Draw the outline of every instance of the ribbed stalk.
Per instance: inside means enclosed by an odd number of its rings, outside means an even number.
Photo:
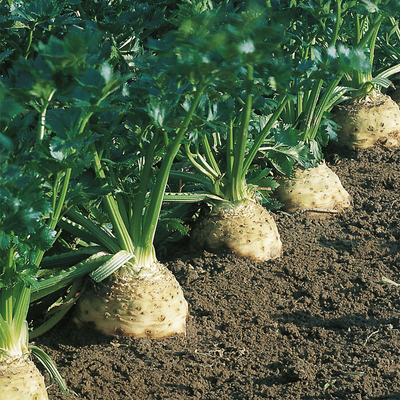
[[[103,198],[104,203],[110,218],[110,222],[112,223],[114,232],[117,238],[119,244],[121,248],[133,254],[135,248],[132,241],[127,228],[122,217],[118,208],[118,204],[111,194],[106,194]],[[94,157],[94,168],[97,176],[101,178],[105,179],[106,177],[101,164],[100,158],[94,144],[92,146],[92,150]]]
[[[245,158],[245,152],[247,141],[249,125],[252,107],[252,98],[253,76],[253,66],[249,65],[247,69],[246,88],[245,102],[241,118],[239,130],[235,143],[233,164],[231,185],[229,198],[233,201],[237,201],[241,200],[245,197],[246,187],[243,171],[243,161]]]
[[[195,111],[205,90],[208,85],[207,83],[203,83],[196,92],[194,98],[183,122],[177,133],[176,137],[167,149],[166,153],[162,162],[161,167],[157,175],[156,182],[151,192],[151,198],[150,203],[145,212],[143,226],[143,234],[140,240],[139,247],[147,249],[153,247],[153,241],[159,216],[163,199],[163,196],[173,161],[181,145],[182,140],[191,121]]]

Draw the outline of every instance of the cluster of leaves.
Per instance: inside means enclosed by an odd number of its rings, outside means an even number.
[[[72,178],[76,183],[68,194],[68,198],[78,196],[86,177],[80,176],[92,160],[87,148],[100,136],[95,134],[88,135],[84,128],[93,114],[116,108],[107,101],[107,96],[121,86],[121,78],[112,76],[110,66],[107,61],[109,50],[104,46],[100,47],[99,35],[89,31],[72,30],[61,40],[53,36],[47,44],[39,42],[36,57],[27,59],[21,57],[9,71],[9,76],[3,80],[3,85],[7,88],[8,100],[25,106],[24,111],[13,118],[3,128],[3,138],[13,146],[15,155],[26,167],[42,176],[55,192],[65,171],[72,170]],[[98,182],[93,182],[92,188],[104,186]],[[52,201],[54,208],[56,199]]]
[[[196,191],[207,191],[222,198],[230,199],[232,180],[229,165],[226,173],[226,165],[233,164],[228,137],[235,131],[247,130],[240,135],[246,138],[240,146],[235,134],[234,142],[245,151],[236,158],[247,156],[255,141],[255,137],[260,134],[270,114],[276,109],[276,102],[272,95],[278,86],[284,92],[288,90],[291,77],[292,64],[288,53],[283,51],[282,45],[286,39],[284,32],[290,18],[287,10],[267,9],[259,2],[253,2],[245,7],[243,5],[234,10],[230,3],[217,8],[185,10],[176,24],[179,27],[162,41],[151,41],[150,45],[159,55],[167,54],[181,79],[186,79],[195,86],[207,80],[211,83],[200,103],[189,133],[184,142],[185,150],[182,155],[182,159],[193,159],[192,163],[203,176],[191,174],[186,176],[187,183],[186,190],[192,187],[190,181],[197,183]],[[274,185],[270,177],[266,178],[270,170],[264,170],[255,163],[251,168],[251,173],[247,176],[249,187],[255,185],[273,188]],[[245,122],[244,104],[248,95],[252,96],[250,108],[251,121]],[[248,80],[247,71],[250,66],[254,75],[250,84]],[[183,178],[184,174],[175,173],[175,177]],[[200,159],[207,159],[206,164]],[[200,160],[199,165],[195,159]]]
[[[331,111],[335,105],[345,100],[350,96],[361,96],[373,87],[387,86],[391,83],[386,79],[397,70],[391,65],[391,69],[372,78],[375,40],[380,28],[387,18],[389,9],[398,13],[398,6],[389,1],[376,2],[362,1],[331,1],[321,0],[301,1],[294,2],[282,2],[279,7],[286,6],[294,13],[286,32],[288,39],[283,45],[285,49],[293,58],[293,64],[291,85],[293,94],[282,115],[282,119],[285,123],[300,140],[309,145],[311,158],[307,157],[303,161],[288,159],[289,164],[296,163],[308,167],[320,162],[323,157],[322,150],[329,140],[336,140],[337,125],[331,121]],[[396,30],[391,29],[390,38]],[[278,89],[278,94],[283,92]]]
[[[395,73],[395,68],[399,61],[392,57],[395,53],[393,44],[398,38],[398,27],[396,30],[396,24],[400,11],[399,1],[387,0],[371,1],[363,0],[361,1],[344,1],[342,7],[342,21],[339,33],[340,41],[356,50],[361,54],[364,54],[366,59],[362,69],[360,68],[347,73],[345,78],[344,83],[353,89],[352,97],[356,97],[365,95],[373,89],[378,90],[389,88],[390,82],[389,77]],[[376,56],[376,51],[379,51],[379,57]],[[382,52],[386,51],[386,55]]]
[[[0,202],[0,260],[6,260],[10,247],[18,254],[13,263],[14,275],[6,274],[10,278],[6,281],[2,280],[0,286],[13,286],[18,280],[30,285],[34,282],[33,277],[38,269],[35,263],[38,250],[48,250],[52,245],[55,234],[45,223],[45,217],[51,211],[50,202],[46,199],[43,181],[39,176],[24,170],[16,164],[1,163]],[[4,270],[0,273],[5,274]]]
[[[139,37],[157,29],[166,5],[160,6],[155,17],[147,3],[117,2],[95,2],[102,12],[90,17],[91,8],[84,7],[84,2],[44,2],[37,0],[23,3],[15,2],[8,10],[9,26],[1,32],[3,37],[1,58],[3,62],[1,86],[2,94],[1,142],[8,151],[6,164],[11,166],[3,175],[2,205],[7,203],[2,218],[5,231],[1,234],[3,248],[8,249],[19,242],[21,250],[13,254],[24,269],[31,272],[31,284],[44,253],[53,243],[56,229],[58,240],[61,232],[62,216],[75,205],[97,223],[105,226],[107,221],[101,199],[113,192],[119,200],[119,206],[131,211],[134,207],[134,199],[144,195],[144,205],[148,204],[147,192],[152,187],[157,165],[173,138],[165,133],[174,133],[174,127],[167,130],[156,127],[160,117],[157,107],[160,102],[172,109],[178,110],[185,88],[175,80],[168,81],[172,74],[164,76],[168,66],[157,70],[158,59],[147,54],[138,43]],[[22,241],[21,232],[11,230],[10,221],[18,221],[17,217],[36,218],[37,228],[21,222],[19,227],[26,230],[26,238]],[[130,52],[137,52],[138,59],[133,68],[128,62],[129,71],[121,76],[121,64]],[[140,185],[141,172],[147,161],[149,176],[145,191]],[[106,176],[96,173],[96,155],[101,159]],[[134,45],[123,53],[119,52],[128,37]],[[36,269],[28,269],[25,261],[28,254]],[[21,44],[28,42],[30,48],[23,48]],[[177,122],[183,113],[176,112]],[[120,18],[126,25],[116,23]],[[175,226],[171,219],[167,225]]]
[[[105,180],[95,178],[91,166],[93,159],[91,148],[97,141],[111,138],[112,132],[106,136],[102,130],[101,120],[118,120],[126,107],[120,100],[123,96],[122,85],[132,76],[114,73],[112,66],[112,47],[94,24],[86,24],[71,15],[70,10],[76,3],[31,1],[23,3],[14,3],[8,10],[11,26],[1,32],[4,38],[2,42],[1,97],[0,139],[1,143],[0,223],[1,286],[8,289],[3,292],[3,301],[23,284],[29,292],[39,289],[38,277],[47,273],[39,269],[45,251],[55,251],[55,243],[62,243],[58,224],[67,210],[75,204],[84,204],[88,206],[110,191]],[[29,50],[20,46],[29,39]]]
[[[9,67],[21,56],[28,58],[34,56],[39,42],[47,43],[52,36],[60,39],[73,27],[84,29],[98,30],[102,32],[102,40],[109,43],[112,49],[111,58],[113,67],[118,68],[126,72],[136,55],[141,52],[141,46],[148,35],[155,37],[161,36],[174,26],[168,22],[169,18],[177,9],[179,2],[164,0],[150,3],[143,1],[110,1],[98,0],[94,1],[76,0],[72,1],[66,0],[33,0],[31,1],[12,1],[8,7],[3,1],[0,5],[0,47],[1,61],[6,60],[1,67],[2,75],[6,74]]]

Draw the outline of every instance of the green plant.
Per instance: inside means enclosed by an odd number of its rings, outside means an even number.
[[[358,71],[367,71],[368,62],[364,54],[340,43],[340,32],[346,20],[345,16],[350,3],[341,1],[331,2],[311,1],[313,2],[300,2],[295,10],[296,16],[289,29],[290,39],[288,48],[297,64],[297,70],[302,72],[294,77],[293,84],[300,88],[296,96],[291,98],[282,115],[282,120],[298,133],[299,140],[308,146],[311,155],[303,165],[299,165],[293,171],[293,175],[289,178],[282,177],[278,181],[280,185],[275,193],[286,211],[293,212],[300,210],[314,216],[326,216],[340,211],[350,206],[350,196],[342,186],[338,177],[323,162],[322,148],[327,145],[329,139],[336,139],[337,126],[331,119],[331,109],[342,101],[349,88],[341,84],[344,76]]]
[[[390,0],[383,0],[375,3],[367,2],[359,2],[353,7],[349,9],[349,14],[347,20],[347,24],[343,25],[342,40],[351,44],[354,48],[364,52],[368,52],[368,70],[356,70],[351,74],[347,76],[347,84],[357,91],[351,94],[353,98],[358,97],[363,97],[379,87],[388,87],[391,82],[387,79],[392,75],[399,72],[400,68],[398,65],[393,65],[380,72],[373,78],[373,72],[375,68],[375,52],[379,33],[382,25],[386,19],[395,20],[393,15],[397,15],[400,11],[398,3]],[[353,24],[350,23],[352,18]]]
[[[341,21],[341,2],[336,7],[337,16],[334,34],[327,43],[327,33],[330,29],[330,4],[309,9],[311,3],[307,2],[298,7],[251,9],[233,14],[232,20],[224,24],[212,23],[215,29],[209,28],[207,19],[218,18],[218,14],[207,15],[191,33],[190,42],[207,42],[210,53],[221,51],[219,46],[216,51],[211,48],[212,39],[208,37],[230,37],[227,41],[238,49],[246,43],[250,50],[233,58],[236,62],[228,66],[233,70],[221,86],[215,85],[215,91],[204,104],[204,111],[199,117],[199,126],[193,129],[192,140],[185,143],[185,154],[194,171],[171,171],[171,177],[189,182],[196,182],[199,187],[214,196],[206,201],[216,203],[215,196],[220,198],[219,204],[213,204],[209,216],[202,220],[192,231],[192,236],[199,245],[214,249],[224,244],[238,253],[262,259],[276,258],[280,253],[279,235],[274,227],[268,233],[251,225],[270,227],[274,223],[270,219],[261,224],[255,217],[250,217],[248,200],[264,190],[264,198],[278,186],[271,174],[290,176],[294,166],[315,167],[322,159],[321,147],[327,143],[329,135],[334,135],[333,124],[327,118],[331,109],[341,98],[347,89],[338,85],[346,72],[352,69],[356,63],[355,53],[342,46],[335,46]],[[337,208],[336,204],[343,195],[327,195],[334,200],[334,205],[325,204],[322,208],[326,210]],[[188,201],[190,197],[170,195],[166,199]],[[339,188],[343,193],[345,207],[350,204],[348,195],[343,188]],[[307,208],[317,209],[311,196],[307,192],[307,197],[311,199]],[[283,188],[277,190],[279,196],[285,190],[283,180],[279,180]],[[265,40],[276,45],[265,50]],[[260,169],[260,159],[268,168]],[[289,201],[285,195],[280,199],[281,203]],[[234,34],[235,30],[242,32],[240,36]],[[334,183],[338,180],[331,171]],[[192,196],[194,202],[201,197]],[[205,40],[199,32],[205,32]],[[229,55],[235,53],[229,47]],[[233,220],[238,221],[238,226],[234,225]],[[291,17],[296,11],[296,19]],[[278,21],[288,23],[281,25]],[[283,34],[285,28],[288,35]]]
[[[374,3],[368,2],[359,2],[353,7],[349,9],[349,17],[343,27],[341,36],[343,41],[351,43],[357,51],[368,53],[368,68],[364,70],[354,70],[352,74],[347,74],[344,84],[353,88],[346,105],[338,107],[335,113],[335,121],[341,128],[338,136],[341,143],[347,147],[356,148],[366,148],[378,144],[388,147],[399,147],[398,126],[400,122],[400,111],[396,103],[389,96],[381,94],[381,88],[388,88],[390,84],[389,77],[400,71],[400,64],[396,63],[380,69],[379,73],[373,74],[376,70],[375,51],[378,43],[382,43],[378,38],[381,27],[385,20],[391,19],[393,22],[400,11],[398,2],[385,0]],[[385,48],[390,51],[390,46]]]
[[[47,399],[47,393],[43,377],[31,360],[32,354],[42,363],[64,392],[69,393],[51,358],[39,348],[28,344],[28,324],[27,319],[32,288],[36,287],[36,275],[38,268],[36,261],[37,257],[52,245],[55,233],[46,223],[46,215],[52,212],[50,202],[46,200],[46,188],[43,180],[31,169],[19,164],[22,160],[24,154],[18,151],[4,134],[1,138],[3,146],[0,156],[0,271],[0,389],[4,400]],[[12,125],[13,118],[24,108],[16,102],[12,102],[3,108],[8,93],[4,90],[1,102],[3,112],[0,116],[3,128]]]
[[[92,143],[101,137],[101,133],[95,133],[89,129],[91,118],[118,108],[112,104],[112,97],[130,75],[123,78],[117,74],[113,74],[108,60],[111,56],[110,48],[102,43],[102,34],[88,29],[84,31],[73,29],[60,40],[53,35],[47,43],[39,42],[35,50],[35,55],[27,59],[22,57],[16,62],[4,81],[9,98],[24,106],[18,115],[4,128],[2,138],[6,143],[13,144],[23,155],[19,163],[42,177],[48,190],[46,194],[49,198],[52,208],[46,219],[47,226],[52,231],[58,230],[56,238],[60,235],[61,231],[58,226],[67,210],[77,204],[86,203],[108,192],[104,180],[91,178],[89,169],[94,159],[89,150]],[[52,317],[42,326],[31,333],[31,338],[35,337],[51,327],[71,308],[76,300],[75,295],[80,289],[79,281],[83,276],[104,263],[104,259],[89,260],[71,276],[71,271],[67,271],[63,274],[58,270],[54,271],[54,264],[42,263],[45,250],[39,250],[34,261],[36,266],[41,268],[38,272],[39,284],[33,289],[32,302],[36,302],[48,294],[66,286],[70,292],[52,310]],[[81,261],[94,253],[90,252],[78,257],[75,253],[61,256],[69,266],[76,260]],[[55,286],[53,282],[51,291],[46,285],[50,276],[57,272],[59,286]],[[53,261],[58,266],[58,260]]]
[[[130,114],[123,125],[115,125],[111,128],[113,132],[108,141],[99,141],[91,146],[91,150],[94,155],[94,171],[99,178],[106,179],[112,191],[102,198],[102,211],[112,226],[112,233],[105,233],[98,224],[99,214],[92,214],[88,219],[76,210],[69,211],[68,217],[79,224],[114,255],[109,263],[90,274],[95,283],[96,291],[86,293],[79,303],[77,320],[81,322],[91,321],[104,333],[158,338],[185,332],[187,305],[179,285],[171,273],[157,260],[153,242],[161,210],[164,193],[170,170],[181,143],[205,90],[214,79],[212,75],[197,82],[183,84],[182,80],[178,84],[170,54],[165,58],[159,56],[154,59],[155,64],[143,65],[131,86],[131,96],[128,100]],[[170,128],[168,118],[178,118],[177,113],[183,117],[177,128]],[[182,100],[189,106],[182,110]],[[121,304],[122,289],[125,300]],[[156,173],[154,166],[160,161]]]
[[[192,166],[189,171],[175,169],[171,170],[171,181],[180,179],[187,184],[195,184],[197,190],[180,195],[175,194],[165,196],[167,201],[197,202],[204,199],[212,206],[209,215],[202,220],[192,232],[192,238],[198,245],[214,249],[223,246],[228,246],[239,254],[261,259],[269,259],[279,256],[281,246],[278,232],[270,214],[258,204],[259,194],[264,188],[264,199],[268,199],[268,193],[277,186],[270,175],[271,168],[262,168],[253,162],[259,155],[259,149],[266,138],[273,142],[279,135],[272,138],[276,123],[290,97],[288,84],[292,67],[290,59],[282,50],[284,24],[288,19],[288,14],[254,2],[246,8],[230,11],[223,9],[195,12],[186,16],[178,30],[180,43],[180,68],[184,68],[192,76],[205,75],[214,70],[221,71],[218,78],[202,100],[189,136],[184,142],[182,157]],[[287,161],[292,158],[302,159],[302,146],[288,146],[283,141],[272,144],[271,160],[275,160],[275,165],[280,165],[279,156]],[[274,99],[273,95],[276,86],[288,91],[281,99]]]
[[[169,172],[180,145],[205,90],[215,78],[213,74],[196,82],[184,82],[186,77],[176,76],[173,52],[164,56],[152,57],[145,52],[137,61],[138,70],[131,78],[129,86],[125,85],[122,92],[109,103],[102,95],[118,88],[123,81],[107,66],[103,65],[99,70],[84,65],[76,90],[68,97],[72,110],[80,106],[86,113],[82,121],[77,115],[78,123],[85,122],[78,131],[88,146],[86,152],[92,161],[81,168],[80,188],[67,191],[72,199],[64,210],[66,218],[57,220],[58,226],[80,238],[80,243],[85,249],[45,258],[42,264],[47,267],[41,274],[38,287],[33,296],[35,301],[57,290],[70,285],[85,274],[90,273],[95,291],[87,290],[79,301],[77,322],[94,321],[98,329],[107,334],[118,334],[153,337],[163,337],[178,333],[184,333],[187,314],[187,305],[181,289],[172,274],[157,260],[153,243]],[[93,173],[104,188],[104,193],[91,199],[85,198],[87,189],[84,177]],[[67,35],[64,41],[55,43],[69,56],[73,54]],[[51,264],[63,262],[66,268],[53,269]],[[45,324],[34,335],[41,333],[51,325]],[[64,303],[74,298],[71,289]],[[105,81],[106,85],[99,93],[98,84]],[[52,48],[54,41],[50,41],[46,48]],[[45,124],[48,129],[53,127],[50,121]],[[155,295],[160,302],[150,301]],[[186,110],[182,104],[189,105]],[[120,297],[127,301],[121,303]],[[71,128],[75,132],[75,124]]]

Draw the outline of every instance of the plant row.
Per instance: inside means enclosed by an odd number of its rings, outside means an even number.
[[[89,324],[104,334],[156,338],[185,333],[189,306],[174,275],[157,259],[156,250],[160,245],[189,236],[194,247],[215,251],[227,247],[238,255],[267,262],[281,256],[282,244],[271,209],[329,219],[351,206],[351,198],[336,175],[324,162],[324,148],[331,139],[348,148],[366,148],[372,146],[398,147],[400,143],[400,112],[394,89],[400,73],[399,26],[400,5],[396,0],[228,1],[199,0],[144,2],[138,1],[9,1],[0,5],[1,142],[0,159],[0,387],[5,399],[47,398],[43,378],[30,361],[30,354],[36,355],[65,392],[69,392],[48,355],[28,342],[52,328],[74,307],[76,325]],[[26,373],[34,369],[35,381],[27,382]]]

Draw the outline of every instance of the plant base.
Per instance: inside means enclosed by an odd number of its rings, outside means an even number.
[[[342,127],[338,132],[338,141],[343,145],[352,149],[357,148],[363,149],[378,145],[386,147],[400,147],[400,110],[398,104],[389,96],[378,93],[373,95],[364,97],[363,99],[355,101],[349,105],[345,106],[338,106],[333,120]]]
[[[165,338],[177,334],[186,334],[186,322],[188,315],[188,306],[180,286],[171,272],[162,263],[157,263],[152,272],[137,276],[133,274],[123,277],[119,277],[104,283],[97,284],[95,290],[85,292],[82,298],[77,305],[77,314],[75,321],[78,325],[90,323],[99,331],[106,335],[117,336],[132,336],[138,338],[145,337],[155,339]]]
[[[0,398],[3,400],[47,400],[48,397],[43,377],[33,362],[27,357],[10,362],[0,364]]]
[[[299,211],[303,212],[308,216],[319,218],[326,218],[343,210],[351,206],[351,197],[343,187],[338,176],[323,162],[318,167],[307,169],[301,169],[299,168],[294,171],[295,175],[293,178],[283,178],[278,181],[280,185],[275,192],[277,199],[284,205],[283,210],[292,213]]]
[[[266,209],[259,204],[251,200],[247,200],[236,204],[222,205],[215,207],[211,213],[200,220],[191,232],[192,240],[195,246],[212,251],[216,251],[222,248],[226,247],[235,252],[238,256],[251,258],[257,260],[264,261],[277,258],[281,255],[282,249],[282,244],[280,238],[274,219]]]

